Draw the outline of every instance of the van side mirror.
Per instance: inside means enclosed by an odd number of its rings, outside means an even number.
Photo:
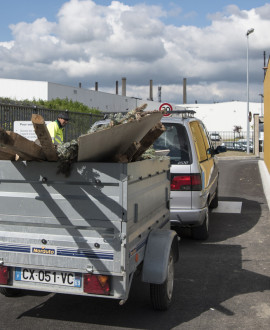
[[[216,153],[220,153],[215,151],[217,150],[215,149],[210,147],[210,148],[207,149],[207,153],[209,156],[210,154],[212,158]]]

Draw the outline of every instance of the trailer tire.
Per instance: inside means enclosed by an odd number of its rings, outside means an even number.
[[[161,284],[150,284],[150,293],[151,301],[152,305],[155,310],[166,310],[170,307],[172,300],[173,295],[174,273],[174,261],[172,249],[170,252],[167,270],[167,276],[165,281]]]
[[[1,287],[0,289],[0,293],[5,296],[8,297],[13,297],[17,296],[21,294],[21,290],[12,288]]]

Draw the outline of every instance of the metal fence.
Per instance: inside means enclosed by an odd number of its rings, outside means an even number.
[[[53,110],[44,108],[40,108],[35,106],[26,106],[6,104],[0,103],[0,127],[8,131],[14,131],[14,121],[31,121],[32,114],[39,114],[43,117],[45,121],[54,121],[57,117],[59,113],[64,112],[59,110]],[[77,139],[81,134],[86,134],[89,129],[95,121],[100,120],[104,118],[104,114],[81,113],[69,111],[69,115],[70,119],[69,124],[65,128],[65,141],[70,141],[73,139]]]
[[[246,139],[247,135],[245,131],[240,132],[228,131],[210,131],[209,133],[212,143],[215,148],[218,146],[223,145],[229,150],[247,151],[246,150]],[[254,132],[250,130],[250,150],[253,151],[253,138]]]

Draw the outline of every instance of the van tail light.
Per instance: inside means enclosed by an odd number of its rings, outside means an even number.
[[[183,174],[176,174],[172,176],[171,183],[171,190],[174,191],[199,191],[202,189],[202,185],[201,176],[200,174],[187,174],[189,175]]]
[[[110,289],[109,276],[102,275],[84,274],[84,287],[83,289],[85,293],[88,293],[100,295],[109,295],[110,293]]]
[[[10,270],[9,272],[9,267],[4,266],[0,266],[0,284],[2,285],[6,285],[8,284],[9,276]]]

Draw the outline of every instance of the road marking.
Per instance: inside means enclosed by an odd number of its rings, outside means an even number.
[[[219,201],[218,205],[219,206],[211,211],[214,213],[233,213],[240,214],[241,212],[242,206],[242,202],[226,201]]]

